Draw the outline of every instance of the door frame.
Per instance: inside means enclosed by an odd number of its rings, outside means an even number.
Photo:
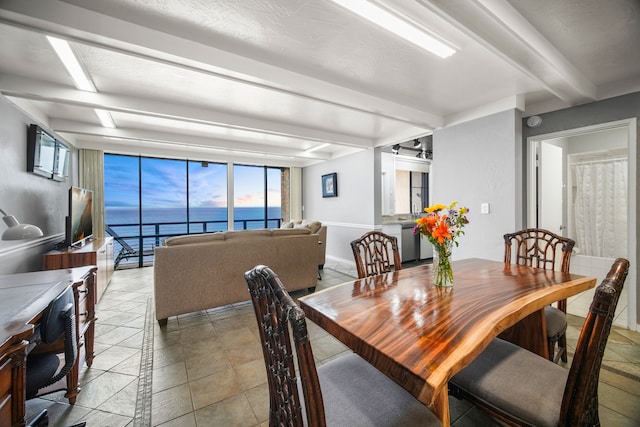
[[[630,268],[625,287],[628,296],[627,325],[630,330],[635,331],[639,330],[637,311],[637,279],[636,264],[637,256],[636,249],[637,233],[636,199],[637,191],[637,118],[626,119],[555,132],[541,135],[537,135],[527,138],[527,167],[526,180],[527,200],[526,221],[527,227],[535,226],[537,196],[537,165],[536,148],[539,141],[574,136],[617,128],[626,128],[628,140],[628,217],[627,231],[630,238],[628,240],[627,255],[630,262]]]

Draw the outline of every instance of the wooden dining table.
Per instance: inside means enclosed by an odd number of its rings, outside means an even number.
[[[454,286],[449,288],[434,287],[431,282],[432,266],[427,264],[345,283],[299,298],[299,303],[308,318],[334,336],[429,407],[447,427],[450,423],[448,392],[447,384],[450,378],[472,361],[497,336],[510,340],[547,358],[546,330],[544,307],[556,301],[570,297],[595,286],[596,278],[480,259],[467,259],[453,262]]]

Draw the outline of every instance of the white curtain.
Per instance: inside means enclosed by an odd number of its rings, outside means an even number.
[[[624,159],[570,164],[576,185],[574,209],[576,234],[576,245],[579,249],[581,254],[606,258],[627,257],[627,185],[628,161]]]
[[[290,219],[292,220],[303,219],[302,204],[302,172],[301,168],[297,167],[290,167]]]
[[[93,200],[93,229],[95,238],[100,239],[105,238],[104,209],[104,152],[99,150],[79,149],[80,177],[80,185],[86,188],[94,191]]]

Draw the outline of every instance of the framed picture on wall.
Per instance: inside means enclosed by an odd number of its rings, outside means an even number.
[[[329,197],[337,197],[338,193],[337,180],[337,173],[332,173],[330,174],[322,175],[322,194],[324,198]]]

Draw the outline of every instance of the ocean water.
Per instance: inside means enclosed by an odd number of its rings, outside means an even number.
[[[190,208],[187,224],[187,208],[148,208],[142,210],[142,234],[144,247],[158,246],[162,239],[170,236],[229,230],[227,208]],[[139,209],[133,208],[105,207],[105,223],[118,235],[124,238],[135,248],[139,247],[140,227]],[[234,229],[256,229],[265,228],[264,217],[264,208],[258,207],[240,207],[234,209]],[[267,228],[276,228],[280,226],[281,212],[281,207],[269,207]],[[116,245],[116,253],[120,248]]]

